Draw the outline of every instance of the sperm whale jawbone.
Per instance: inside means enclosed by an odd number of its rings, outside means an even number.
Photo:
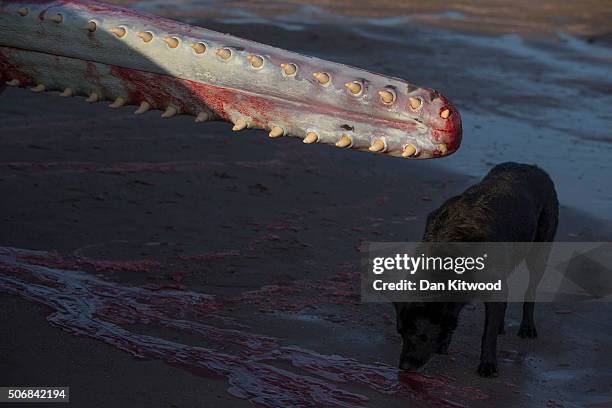
[[[405,81],[345,65],[311,57],[124,8],[92,1],[42,0],[30,1],[0,0],[0,93],[6,86],[29,87],[36,92],[58,91],[63,97],[84,96],[90,102],[111,101],[110,107],[139,106],[135,113],[140,115],[152,110],[161,110],[165,118],[191,114],[197,121],[220,120],[231,122],[234,130],[252,128],[265,129],[271,137],[290,136],[301,138],[306,144],[323,143],[341,148],[412,159],[438,158],[452,154],[460,147],[462,132],[460,114],[444,96],[434,90],[413,85]]]

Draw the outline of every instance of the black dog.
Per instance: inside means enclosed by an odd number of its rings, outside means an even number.
[[[553,242],[558,222],[558,201],[553,182],[544,171],[535,166],[513,163],[505,163],[494,167],[481,182],[471,187],[462,194],[450,199],[428,216],[423,242]],[[453,303],[414,302],[410,303],[395,303],[397,318],[397,329],[404,340],[400,358],[400,369],[413,370],[428,362],[433,353],[446,354],[453,332],[457,326],[459,315],[465,303]],[[497,374],[496,350],[497,336],[504,332],[504,317],[507,303],[487,302],[486,307],[485,327],[482,339],[480,363],[478,373],[486,378]],[[549,250],[538,249],[527,253],[524,258],[530,274],[527,298],[534,299],[536,288],[542,277]],[[534,322],[534,303],[525,301],[523,305],[523,316],[518,335],[523,338],[536,338],[537,334]],[[520,263],[524,259],[517,259],[516,264]]]

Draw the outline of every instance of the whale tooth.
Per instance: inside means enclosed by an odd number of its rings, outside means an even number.
[[[330,78],[329,74],[322,72],[315,72],[313,75],[315,79],[320,83],[318,84],[324,85],[328,84],[330,80]]]
[[[207,121],[208,119],[209,121],[209,114],[206,112],[199,112],[195,119],[195,122],[198,123],[202,123]]]
[[[260,56],[252,55],[250,55],[246,57],[252,67],[256,69],[258,69],[262,67],[264,63],[264,59]]]
[[[446,144],[438,144],[437,146],[437,150],[439,151],[441,156],[445,156],[447,154],[448,150]]]
[[[94,21],[89,21],[86,27],[87,30],[91,32],[95,32],[97,29],[97,23]]]
[[[86,102],[93,103],[95,103],[99,101],[99,96],[96,92],[92,92],[86,100]]]
[[[345,84],[345,86],[352,94],[356,95],[360,94],[362,90],[362,86],[359,82],[355,81],[351,82],[349,82]]]
[[[125,98],[120,96],[121,97],[117,97],[113,103],[108,106],[111,108],[116,109],[121,107],[125,105],[126,101]]]
[[[402,153],[402,157],[406,158],[415,155],[416,151],[416,147],[415,146],[411,144],[407,144],[404,148]]]
[[[232,54],[231,50],[230,50],[227,48],[220,48],[216,50],[215,49],[215,54],[220,58],[224,60],[229,60]]]
[[[202,43],[193,43],[191,46],[191,47],[195,52],[197,54],[204,54],[206,50],[206,45]]]
[[[415,110],[420,108],[422,104],[422,100],[420,98],[410,97],[409,100],[411,108]]]
[[[234,124],[233,128],[231,129],[234,131],[239,131],[243,130],[247,128],[247,124],[245,120],[241,119],[238,119]]]
[[[19,8],[17,11],[18,14],[23,17],[27,16],[29,13],[29,9],[24,7],[23,8]]]
[[[8,86],[15,87],[19,87],[21,83],[20,82],[18,79],[12,79],[11,81],[7,81],[6,83]]]
[[[443,119],[447,119],[450,115],[450,110],[448,109],[444,109],[440,114],[440,115]]]
[[[123,38],[127,34],[127,30],[123,27],[113,27],[115,28],[111,28],[109,31],[119,38]]]
[[[178,109],[177,107],[173,105],[169,105],[162,115],[160,116],[163,118],[171,118],[177,114],[178,113]]]
[[[46,90],[46,86],[42,84],[39,84],[35,87],[31,88],[31,91],[36,93],[40,93],[45,91]]]
[[[303,140],[303,143],[308,144],[316,143],[318,140],[319,139],[318,135],[314,132],[308,132]]]
[[[174,49],[178,48],[179,44],[179,39],[175,37],[166,37],[165,39],[164,37],[164,41],[170,48]]]
[[[290,76],[294,75],[297,71],[297,67],[295,64],[289,63],[282,63],[280,66],[285,75]]]
[[[151,105],[149,102],[145,101],[142,101],[138,109],[133,113],[136,115],[141,115],[145,113],[151,109]]]
[[[374,140],[368,150],[372,152],[380,152],[384,150],[385,149],[385,145],[383,141],[379,139],[375,140]]]
[[[395,95],[391,91],[385,90],[383,91],[379,91],[378,93],[380,97],[381,102],[385,104],[389,104],[393,103],[395,99]]]
[[[276,138],[281,136],[284,134],[284,130],[280,127],[277,126],[273,126],[269,134],[269,137],[272,138]]]
[[[338,142],[336,142],[335,146],[340,148],[344,148],[349,147],[352,145],[352,139],[347,135],[342,135],[342,136]]]
[[[57,24],[58,24],[62,23],[63,19],[63,16],[60,14],[56,14],[50,18],[50,22],[51,21]]]
[[[153,33],[149,32],[139,32],[137,35],[143,42],[148,43],[152,41],[153,39]]]
[[[74,91],[70,88],[65,88],[63,92],[61,93],[60,94],[61,97],[72,97],[74,95]]]

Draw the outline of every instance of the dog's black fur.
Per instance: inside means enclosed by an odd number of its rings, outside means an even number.
[[[553,182],[545,172],[536,166],[513,163],[505,163],[494,167],[481,182],[471,187],[462,194],[450,199],[429,215],[423,240],[427,242],[553,242],[558,224],[558,201]],[[427,363],[434,353],[446,354],[452,335],[457,326],[459,315],[465,303],[428,303],[415,302],[411,303],[395,303],[397,318],[397,329],[404,341],[400,357],[400,369],[413,370]],[[487,302],[486,307],[485,327],[482,339],[480,363],[478,373],[482,376],[488,377],[497,375],[496,347],[497,336],[504,333],[504,317],[507,303]],[[533,299],[537,285],[541,279],[549,252],[540,248],[527,253],[524,258],[530,273],[527,298]],[[523,338],[536,338],[537,334],[534,322],[534,302],[524,302],[523,315],[518,335]]]

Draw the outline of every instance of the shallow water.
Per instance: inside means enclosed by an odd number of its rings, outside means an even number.
[[[22,296],[27,300],[48,306],[52,312],[48,318],[50,323],[69,333],[99,340],[139,358],[161,360],[205,377],[221,377],[227,380],[229,394],[261,406],[310,407],[324,406],[335,407],[350,407],[362,405],[371,400],[367,396],[349,391],[348,386],[385,395],[390,395],[413,402],[444,407],[461,407],[465,405],[446,398],[472,401],[486,399],[486,395],[476,388],[456,386],[447,379],[412,373],[404,373],[393,367],[383,364],[364,364],[354,359],[336,355],[325,355],[293,345],[282,346],[282,339],[221,326],[235,323],[227,315],[227,301],[204,294],[184,291],[123,286],[76,269],[81,265],[81,258],[66,259],[54,253],[0,247],[0,292]],[[199,335],[198,346],[167,340],[163,336],[143,335],[129,328],[139,323]],[[274,363],[288,363],[289,369],[280,369]],[[118,271],[123,271],[125,263],[115,264]],[[209,347],[200,346],[204,340],[214,344]],[[230,344],[236,350],[229,354],[227,348]]]

